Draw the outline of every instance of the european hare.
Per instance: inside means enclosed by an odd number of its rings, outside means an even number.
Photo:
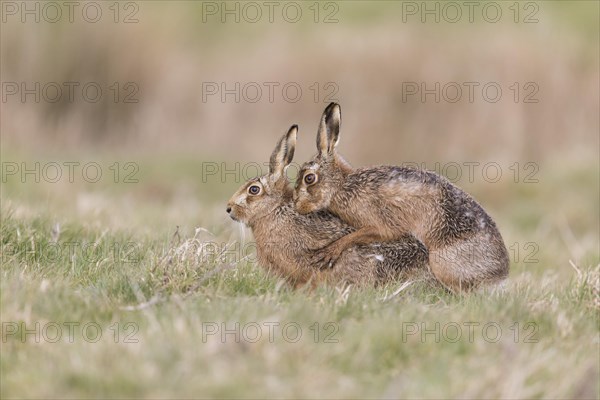
[[[501,236],[493,220],[473,198],[441,176],[429,171],[393,166],[380,166],[369,168],[354,169],[336,152],[341,120],[341,112],[339,104],[331,103],[326,109],[321,119],[317,137],[318,154],[301,168],[294,193],[295,206],[298,212],[305,214],[321,210],[329,210],[343,221],[357,229],[316,254],[315,262],[325,269],[332,266],[347,248],[360,244],[396,240],[409,232],[415,235],[428,249],[430,254],[429,265],[434,276],[452,290],[469,289],[481,283],[499,282],[508,276],[509,264],[508,254]]]
[[[279,141],[270,157],[269,174],[248,181],[228,200],[227,211],[231,218],[250,227],[256,240],[258,259],[262,266],[282,277],[295,288],[310,282],[314,285],[320,282],[350,284],[380,283],[401,276],[404,272],[420,270],[428,274],[426,265],[428,258],[427,248],[411,234],[399,235],[396,241],[383,244],[374,243],[367,245],[350,246],[339,259],[335,269],[323,270],[312,265],[313,249],[320,249],[355,230],[326,211],[302,215],[295,211],[293,203],[293,188],[289,184],[285,172],[286,168],[292,161],[296,143],[297,127],[293,126]]]

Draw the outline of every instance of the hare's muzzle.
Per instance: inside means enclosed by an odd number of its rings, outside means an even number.
[[[229,204],[228,204],[226,208],[226,211],[232,220],[239,222],[239,217],[236,212],[233,205]]]

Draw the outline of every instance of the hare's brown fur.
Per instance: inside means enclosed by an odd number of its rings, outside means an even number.
[[[393,166],[381,166],[354,170],[335,150],[339,137],[340,112],[337,104],[331,104],[326,110],[321,121],[317,142],[319,153],[312,161],[305,164],[301,169],[294,195],[297,210],[303,214],[327,209],[358,230],[340,239],[322,251],[324,262],[334,261],[348,246],[375,241],[394,240],[408,233],[414,234],[429,250],[431,272],[445,285],[455,290],[469,289],[482,283],[498,282],[507,277],[509,266],[508,253],[494,221],[472,197],[441,176],[429,171]],[[315,183],[307,184],[304,179],[309,174],[315,174]]]
[[[327,211],[323,211],[302,215],[295,210],[292,197],[293,188],[289,186],[285,173],[285,168],[292,160],[297,129],[293,127],[279,142],[271,158],[270,171],[268,175],[249,181],[234,194],[228,203],[228,210],[232,218],[249,226],[255,238],[259,263],[296,287],[309,283],[314,284],[322,282],[333,284],[376,284],[389,281],[413,273],[421,273],[427,270],[428,253],[424,245],[411,234],[400,235],[397,241],[351,246],[340,257],[335,269],[321,269],[314,265],[313,260],[314,252],[351,233],[355,230]],[[255,184],[261,187],[260,195],[250,195],[249,188]]]

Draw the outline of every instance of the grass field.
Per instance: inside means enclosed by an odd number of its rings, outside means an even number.
[[[291,290],[264,272],[254,260],[251,235],[229,220],[222,208],[239,182],[203,183],[198,179],[198,161],[140,161],[139,183],[117,185],[110,178],[93,184],[77,180],[57,183],[22,181],[18,174],[7,178],[2,190],[2,264],[1,287],[2,342],[2,398],[161,397],[293,397],[363,398],[368,397],[441,398],[599,398],[598,373],[600,289],[598,243],[597,176],[590,163],[570,164],[570,169],[541,165],[540,183],[531,188],[508,181],[465,185],[488,206],[497,220],[512,254],[511,276],[504,292],[456,296],[417,282],[405,286],[402,282],[375,289],[321,287],[313,292]],[[570,191],[556,190],[569,185]]]

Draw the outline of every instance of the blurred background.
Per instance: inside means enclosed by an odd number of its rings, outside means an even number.
[[[230,228],[223,208],[231,193],[267,161],[276,139],[293,123],[301,125],[296,160],[299,164],[313,155],[316,130],[322,110],[331,101],[341,102],[343,117],[340,151],[354,165],[412,163],[442,173],[474,195],[496,219],[518,263],[530,242],[538,246],[536,266],[555,260],[555,251],[544,258],[544,248],[562,249],[564,258],[597,262],[599,229],[599,3],[586,1],[520,2],[474,2],[472,8],[460,2],[214,2],[164,1],[78,3],[71,8],[63,3],[3,2],[2,7],[1,50],[2,103],[1,110],[2,201],[18,216],[46,214],[57,220],[74,219],[97,225],[152,232],[172,232],[178,224],[188,234],[200,225],[219,232]],[[73,180],[65,163],[75,163]],[[56,180],[55,164],[59,165],[62,175]],[[99,168],[103,178],[94,181]],[[82,168],[94,162],[92,170]]]

